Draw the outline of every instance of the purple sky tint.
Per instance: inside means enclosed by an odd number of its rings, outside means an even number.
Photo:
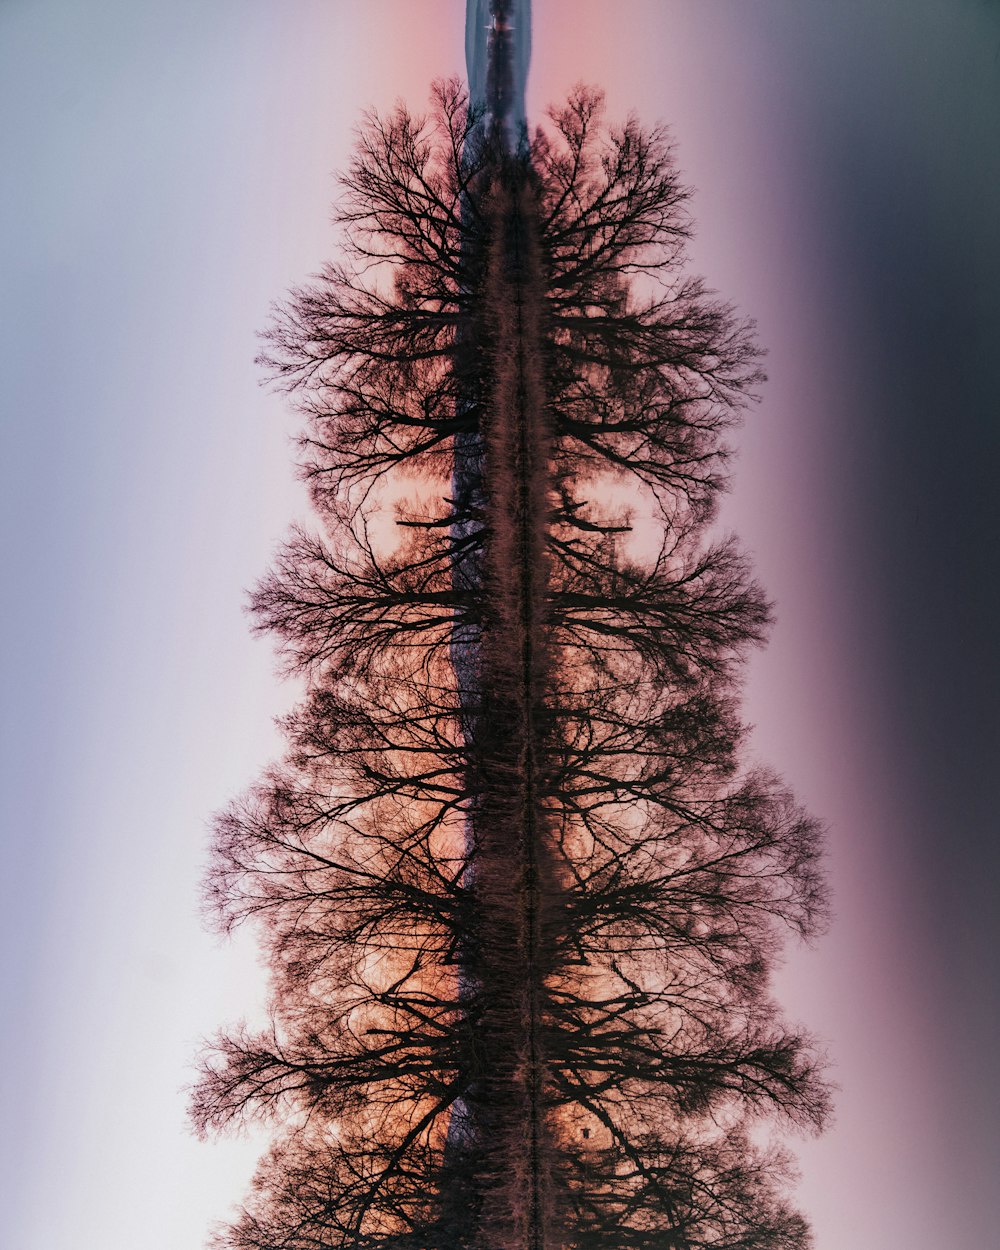
[[[1000,12],[995,5],[920,2],[807,6],[773,0],[752,5],[556,3],[536,14],[534,88],[548,94],[580,76],[607,84],[613,114],[629,107],[672,124],[683,170],[697,191],[695,264],[721,292],[759,320],[771,381],[739,440],[741,454],[723,521],[741,533],[778,608],[772,646],[751,664],[747,706],[760,756],[778,767],[812,809],[827,819],[838,922],[816,953],[794,955],[780,981],[789,1010],[828,1040],[842,1091],[836,1126],[823,1140],[802,1146],[802,1202],[815,1223],[818,1250],[868,1245],[903,1250],[990,1245],[1000,1211],[993,1181],[1000,1161],[997,974],[999,854],[994,798],[1000,760],[1000,667],[996,652],[1000,423],[992,366],[1000,329],[1000,65]],[[569,45],[554,36],[571,24],[579,34]]]
[[[182,1086],[196,1038],[260,1003],[252,952],[220,946],[197,926],[196,901],[207,814],[243,786],[277,748],[268,720],[291,696],[274,684],[267,644],[248,639],[241,599],[301,501],[289,471],[291,421],[280,400],[259,390],[252,359],[268,303],[330,255],[329,202],[361,106],[424,101],[430,77],[462,70],[464,2],[180,1],[164,7],[119,0],[14,0],[0,7],[3,323],[2,501],[7,605],[3,627],[3,1097],[8,1198],[0,1215],[0,1243],[24,1250],[194,1247],[242,1191],[254,1143],[201,1146],[184,1136]],[[988,363],[999,336],[1000,11],[981,0],[754,1],[535,0],[529,114],[581,77],[607,85],[611,111],[671,122],[685,176],[697,188],[695,266],[759,322],[772,381],[744,430],[725,522],[740,531],[779,610],[772,646],[752,663],[747,694],[759,751],[829,823],[838,923],[816,952],[793,957],[782,980],[791,1012],[829,1040],[843,1088],[837,1127],[821,1142],[803,1144],[803,1201],[817,1228],[817,1250],[983,1250],[998,1222],[997,893],[997,527],[998,411]]]

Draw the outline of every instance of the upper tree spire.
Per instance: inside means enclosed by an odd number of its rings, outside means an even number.
[[[471,104],[485,106],[488,118],[501,126],[508,150],[516,150],[526,129],[525,91],[531,51],[531,0],[467,0],[466,35],[466,60]]]

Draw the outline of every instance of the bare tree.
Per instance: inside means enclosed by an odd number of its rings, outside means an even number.
[[[782,926],[808,937],[824,919],[816,826],[772,773],[740,766],[744,735],[734,695],[740,659],[765,633],[769,609],[735,544],[707,536],[725,465],[724,435],[761,380],[752,328],[682,270],[690,220],[664,132],[603,125],[600,95],[579,89],[518,156],[482,125],[456,83],[443,83],[428,118],[369,116],[344,183],[345,256],[277,310],[265,363],[308,418],[301,449],[321,532],[295,533],[252,599],[259,627],[276,635],[289,670],[306,675],[309,693],[287,721],[288,757],[218,820],[209,898],[223,926],[256,920],[271,961],[273,1022],[264,1036],[231,1031],[208,1052],[193,1111],[201,1132],[262,1116],[277,1126],[243,1218],[217,1235],[219,1247],[527,1250],[695,1247],[796,1250],[808,1241],[806,1224],[786,1203],[784,1154],[760,1149],[752,1126],[764,1118],[816,1129],[828,1104],[812,1043],[784,1025],[767,985]]]

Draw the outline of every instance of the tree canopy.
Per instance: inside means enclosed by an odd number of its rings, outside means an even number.
[[[515,1250],[800,1250],[809,1232],[786,1198],[787,1156],[761,1136],[761,1123],[820,1127],[829,1101],[812,1041],[785,1023],[767,985],[784,929],[808,938],[825,919],[817,826],[773,773],[747,765],[737,697],[740,660],[765,634],[770,609],[735,541],[713,537],[711,523],[727,460],[724,437],[763,379],[752,326],[684,270],[689,208],[665,131],[605,124],[600,94],[580,88],[514,156],[450,81],[437,85],[428,115],[368,116],[342,187],[343,256],[277,308],[263,361],[305,416],[300,458],[318,518],[316,532],[295,531],[251,599],[258,627],[276,637],[287,670],[306,677],[306,697],[286,721],[287,756],[217,820],[208,897],[221,926],[256,922],[271,965],[273,1022],[263,1035],[231,1030],[207,1053],[192,1112],[203,1133],[263,1117],[275,1130],[243,1215],[216,1237],[226,1250]]]

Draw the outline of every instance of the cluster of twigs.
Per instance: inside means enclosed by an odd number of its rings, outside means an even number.
[[[264,1036],[230,1032],[208,1054],[193,1113],[202,1132],[265,1116],[277,1133],[243,1216],[217,1236],[227,1250],[515,1250],[802,1248],[807,1228],[784,1198],[785,1157],[754,1126],[776,1117],[816,1128],[827,1106],[810,1043],[784,1025],[766,987],[782,925],[808,936],[823,917],[815,825],[769,771],[743,768],[734,685],[740,656],[763,636],[769,610],[735,545],[707,537],[724,461],[723,434],[761,379],[750,327],[681,270],[687,202],[662,132],[603,126],[598,95],[580,90],[516,158],[477,122],[457,84],[443,84],[428,119],[369,117],[344,184],[345,255],[277,311],[266,362],[308,417],[302,457],[323,532],[295,534],[252,599],[259,626],[277,636],[289,670],[306,676],[307,697],[287,721],[288,757],[218,820],[210,902],[224,927],[256,920],[271,960],[273,1024]]]

